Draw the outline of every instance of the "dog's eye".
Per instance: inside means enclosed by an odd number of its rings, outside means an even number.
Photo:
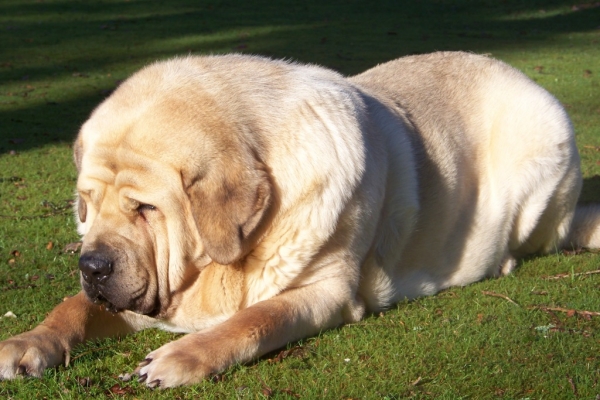
[[[136,211],[141,214],[143,215],[145,213],[149,211],[153,211],[156,210],[156,207],[152,205],[148,204],[141,204],[137,207]]]

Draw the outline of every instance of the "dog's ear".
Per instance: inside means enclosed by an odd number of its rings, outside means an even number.
[[[76,166],[77,172],[79,173],[81,169],[82,156],[83,151],[81,141],[82,140],[78,137],[74,143],[73,148],[74,161]]]
[[[73,146],[74,161],[76,166],[77,172],[79,173],[81,169],[82,155],[83,152],[80,138],[78,137]],[[83,223],[86,221],[87,211],[87,206],[85,201],[78,194],[76,200],[77,206],[77,213],[81,222]]]
[[[77,214],[81,223],[85,223],[87,216],[87,205],[84,199],[82,199],[77,193],[76,198],[77,210]]]
[[[214,261],[225,265],[230,264],[242,257],[245,253],[249,238],[256,231],[271,205],[272,189],[268,174],[261,163],[255,161],[255,165],[247,168],[241,166],[227,165],[219,171],[210,171],[206,176],[196,179],[187,186],[187,193],[190,199],[191,209],[198,229],[207,253]]]

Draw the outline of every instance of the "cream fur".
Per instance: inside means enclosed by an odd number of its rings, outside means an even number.
[[[111,275],[97,287],[81,278],[85,293],[59,306],[40,327],[0,344],[0,379],[14,378],[23,362],[36,377],[74,345],[89,338],[121,334],[153,326],[191,334],[151,352],[136,371],[149,387],[167,387],[194,383],[237,362],[245,362],[292,341],[384,309],[398,301],[432,294],[449,287],[511,273],[519,256],[552,251],[564,245],[600,247],[600,214],[596,207],[575,209],[581,185],[578,155],[569,118],[557,100],[518,71],[491,58],[464,53],[437,53],[398,59],[348,79],[323,68],[239,55],[179,58],[150,65],[122,84],[93,114],[83,126],[74,147],[78,177],[79,231],[83,237],[82,255],[99,253],[113,261]],[[34,346],[43,357],[33,362],[21,355]],[[94,306],[86,297],[105,304]],[[68,318],[69,328],[59,323]]]

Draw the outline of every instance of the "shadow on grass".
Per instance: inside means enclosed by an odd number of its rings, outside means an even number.
[[[260,0],[244,2],[215,0],[204,2],[177,0],[168,2],[144,1],[57,1],[31,2],[12,0],[0,4],[0,41],[3,45],[0,62],[0,106],[0,154],[13,150],[19,152],[57,142],[71,142],[81,124],[97,104],[125,77],[148,62],[179,54],[241,52],[293,59],[325,65],[346,74],[354,74],[374,65],[403,55],[440,50],[466,50],[487,52],[516,47],[524,49],[545,45],[557,35],[597,29],[600,21],[600,8],[593,3],[584,3],[574,7],[571,0],[529,1],[506,0],[502,2],[488,1],[382,1],[374,2],[350,0],[296,2]]]
[[[583,186],[579,201],[582,203],[587,203],[598,202],[600,194],[600,176],[596,175],[589,178],[584,179]]]

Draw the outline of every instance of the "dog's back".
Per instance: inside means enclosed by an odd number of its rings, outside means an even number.
[[[452,285],[465,285],[483,278],[509,273],[516,264],[515,258],[532,253],[553,251],[569,240],[577,242],[577,238],[569,237],[570,227],[581,186],[579,159],[570,122],[565,111],[554,97],[516,70],[496,60],[466,53],[435,53],[430,55],[407,57],[381,65],[350,79],[368,93],[402,112],[412,129],[411,138],[416,156],[419,191],[418,219],[405,246],[388,252],[379,261],[373,256],[364,263],[365,276],[372,279],[361,283],[361,292],[371,306],[375,308],[403,299],[431,294]],[[377,291],[372,288],[376,285],[393,287],[393,291]],[[386,226],[383,234],[397,230],[397,226]],[[391,298],[374,298],[386,292]],[[404,222],[391,220],[387,224],[400,224]],[[586,235],[597,229],[590,225]]]

